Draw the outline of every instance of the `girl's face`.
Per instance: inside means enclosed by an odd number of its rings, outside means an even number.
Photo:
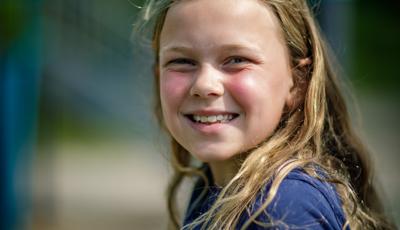
[[[285,104],[290,103],[293,94],[291,90],[293,85],[287,52],[277,20],[269,8],[256,0],[194,0],[192,1],[181,1],[172,6],[168,11],[160,37],[160,94],[164,121],[173,138],[198,159],[204,162],[224,161],[257,145],[272,135],[280,120]]]

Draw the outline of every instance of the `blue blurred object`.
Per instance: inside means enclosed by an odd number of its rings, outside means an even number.
[[[2,1],[1,6],[1,12],[2,26],[1,30],[0,77],[0,166],[1,187],[0,198],[1,217],[0,229],[14,230],[23,228],[29,219],[31,188],[31,163],[35,145],[37,121],[40,72],[40,1],[34,0],[21,0],[17,1]]]

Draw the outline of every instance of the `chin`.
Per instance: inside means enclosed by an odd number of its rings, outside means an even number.
[[[202,162],[208,163],[211,162],[220,162],[225,161],[230,159],[237,154],[236,152],[232,152],[228,151],[225,152],[220,150],[218,151],[213,151],[209,150],[207,151],[201,150],[203,151],[192,151],[191,153],[194,157]]]

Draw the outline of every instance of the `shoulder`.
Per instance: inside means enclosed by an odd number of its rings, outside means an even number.
[[[273,200],[264,213],[257,218],[258,221],[264,223],[271,223],[277,226],[281,229],[341,229],[345,221],[344,215],[342,209],[340,200],[334,186],[329,183],[310,176],[301,170],[295,169],[287,175],[281,183]],[[254,208],[260,207],[264,200],[265,195],[260,194],[257,199]],[[265,192],[269,192],[270,186],[266,185]],[[257,229],[252,227],[251,229]],[[276,229],[277,227],[272,228]]]

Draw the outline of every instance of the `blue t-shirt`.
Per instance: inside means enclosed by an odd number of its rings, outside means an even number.
[[[307,174],[303,171],[299,169],[295,169],[286,176],[280,185],[277,193],[273,200],[267,208],[266,213],[264,212],[257,217],[255,221],[268,224],[273,223],[274,227],[269,227],[263,226],[253,223],[247,229],[312,229],[334,229],[341,230],[345,222],[345,219],[340,200],[334,186],[327,182],[322,181]],[[207,194],[194,208],[193,203],[203,190],[204,185],[200,180],[195,186],[189,204],[184,221],[184,226],[190,223],[208,210],[214,203],[221,189],[217,187],[209,187]],[[250,209],[250,213],[256,211],[262,204],[269,190],[270,185],[265,185],[265,191],[260,194]],[[245,212],[240,217],[238,225],[236,229],[240,229],[249,217],[249,213]],[[210,173],[208,169],[208,175],[210,179]],[[202,228],[199,225],[198,229]]]

